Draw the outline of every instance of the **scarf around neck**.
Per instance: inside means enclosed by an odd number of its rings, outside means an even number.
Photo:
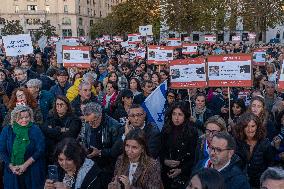
[[[13,125],[13,132],[14,132],[16,136],[13,145],[12,150],[11,163],[14,165],[22,165],[25,161],[24,162],[24,157],[26,150],[26,148],[30,142],[30,140],[28,134],[29,129],[32,125],[32,122],[29,122],[28,125],[24,126],[19,125],[17,122],[14,122]]]

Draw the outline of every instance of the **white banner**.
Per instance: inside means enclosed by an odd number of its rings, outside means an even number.
[[[38,41],[38,44],[42,52],[43,52],[44,48],[46,47],[47,41],[47,37],[46,36],[42,36]]]
[[[183,44],[182,53],[183,54],[197,54],[197,45],[195,44]]]
[[[167,41],[167,46],[174,46],[172,47],[181,46],[182,45],[181,40],[181,38],[168,38]]]
[[[145,26],[139,26],[139,32],[142,36],[153,35],[152,29],[152,25],[147,25]]]
[[[29,34],[21,34],[17,35],[12,35],[4,36],[2,37],[6,54],[6,56],[14,56],[32,54],[33,52],[33,48],[31,38]]]

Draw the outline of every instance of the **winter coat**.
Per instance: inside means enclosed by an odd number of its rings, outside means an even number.
[[[52,88],[48,91],[51,93],[56,97],[57,96],[62,95],[60,96],[65,96],[67,94],[67,90],[71,87],[71,84],[67,82],[63,88],[63,91],[62,88],[58,85],[60,84],[57,84],[51,87]]]
[[[131,184],[130,188],[133,189],[161,189],[162,184],[161,175],[160,165],[158,161],[151,158],[149,158],[149,159],[146,166],[143,165],[139,163],[133,176],[132,184]],[[118,159],[116,163],[114,174],[114,176],[126,175],[127,177],[129,174],[129,169],[130,163],[126,166],[123,165],[123,155],[121,155]]]
[[[72,114],[68,114],[62,117],[60,117],[56,114],[51,113],[48,117],[48,118],[44,124],[41,128],[46,138],[46,142],[47,154],[48,156],[52,156],[53,151],[55,148],[58,142],[60,142],[63,138],[68,137],[72,137],[76,139],[78,136],[80,132],[82,123],[80,119],[79,118]],[[63,128],[67,129],[64,133],[60,130]]]
[[[97,141],[101,141],[97,144],[100,146],[93,146],[101,150],[101,157],[98,157],[94,158],[95,162],[97,163],[100,168],[109,170],[113,169],[114,164],[116,159],[119,155],[118,153],[117,146],[115,145],[117,142],[121,137],[119,130],[121,129],[121,125],[115,120],[107,115],[103,113],[101,123],[99,127],[97,129],[98,135],[102,138],[97,138]],[[87,123],[86,125],[85,123],[84,133],[81,134],[85,137],[82,140],[83,145],[88,149],[91,145],[91,140],[92,130],[91,126]]]
[[[71,107],[73,108],[75,115],[79,117],[82,116],[81,107],[81,97],[79,94],[71,103]],[[91,93],[91,98],[87,101],[90,102],[98,102],[96,97],[92,94]]]
[[[273,157],[274,159],[275,152],[270,143],[268,139],[267,138],[259,141],[258,141],[253,150],[251,157],[249,157],[249,151],[250,147],[249,146],[246,142],[238,140],[236,140],[237,144],[236,154],[240,157],[241,161],[241,165],[247,172],[251,186],[259,188],[259,180],[261,175],[268,167],[272,165]]]
[[[43,116],[43,120],[46,121],[47,118],[50,110],[51,110],[53,106],[54,98],[53,94],[48,91],[44,90],[41,90],[39,94],[39,105]]]
[[[231,159],[229,165],[220,171],[224,179],[225,183],[226,189],[250,189],[250,186],[246,175],[245,172],[242,171],[239,166],[240,162],[240,158],[235,154],[234,154]],[[208,162],[209,157],[206,159],[199,160],[194,168],[194,172],[195,172],[203,168],[207,168],[206,163],[207,162]]]
[[[44,160],[45,144],[44,137],[41,131],[34,123],[28,131],[30,142],[26,149],[25,156],[25,161],[32,157],[35,161],[29,166],[24,174],[25,183],[29,189],[43,189],[44,185],[45,177],[45,165]],[[13,145],[14,140],[16,136],[15,135],[11,126],[9,125],[4,128],[0,136],[0,158],[4,163],[4,189],[19,189],[18,180],[18,176],[12,173],[9,167]]]
[[[165,184],[165,188],[174,187],[171,185],[176,185],[176,180],[179,179],[183,183],[183,187],[190,176],[194,164],[195,154],[195,150],[197,145],[198,135],[196,128],[192,126],[188,125],[175,126],[171,125],[171,130],[167,131],[167,126],[164,126],[162,133],[162,145],[160,157],[161,162],[162,166],[162,176]],[[171,160],[175,160],[180,161],[180,165],[175,168],[181,169],[181,174],[174,179],[170,179],[167,174],[172,168],[167,167],[164,163],[165,159]],[[176,133],[176,142],[174,142],[174,132],[173,127],[184,127]]]

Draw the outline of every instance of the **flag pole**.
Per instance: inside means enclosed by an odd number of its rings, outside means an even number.
[[[228,87],[228,93],[229,107],[229,120],[231,120],[231,107],[230,109],[231,106],[231,102],[230,101],[231,97],[230,92],[230,87]]]
[[[191,117],[193,113],[192,110],[192,105],[191,98],[190,89],[188,89],[188,94],[189,98],[188,96],[189,100],[189,102]]]

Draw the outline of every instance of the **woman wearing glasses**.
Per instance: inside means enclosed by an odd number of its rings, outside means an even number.
[[[12,93],[8,106],[8,112],[5,117],[2,125],[4,126],[9,124],[11,119],[11,113],[14,108],[19,105],[24,105],[28,106],[33,109],[33,119],[36,124],[39,125],[43,123],[43,117],[40,109],[36,101],[29,91],[25,88],[16,88]]]
[[[264,126],[256,115],[252,113],[244,113],[238,120],[236,125],[233,130],[234,135],[236,139],[237,144],[237,148],[236,153],[241,159],[242,167],[246,169],[249,179],[250,184],[252,188],[259,188],[259,180],[261,175],[271,164],[274,156],[274,152],[271,145],[269,140],[266,137],[266,130]]]
[[[162,176],[165,188],[177,189],[181,189],[186,187],[186,183],[191,173],[192,168],[194,164],[195,150],[197,145],[198,135],[196,128],[189,124],[189,116],[188,106],[183,102],[178,102],[173,104],[170,108],[161,134],[162,136],[162,146],[160,158],[162,166]]]
[[[204,125],[205,129],[205,134],[199,137],[196,150],[196,154],[195,161],[197,162],[201,160],[206,160],[209,158],[209,154],[208,150],[210,146],[213,136],[217,133],[224,131],[226,131],[226,123],[223,118],[217,115],[208,118]]]
[[[46,155],[50,158],[52,153],[58,142],[59,142],[64,138],[68,137],[72,137],[76,139],[81,129],[81,120],[75,116],[74,115],[72,111],[71,106],[68,99],[64,96],[57,96],[52,110],[47,120],[42,127],[42,130],[46,138],[46,145],[47,151]],[[51,159],[48,159],[49,163],[51,163]]]

